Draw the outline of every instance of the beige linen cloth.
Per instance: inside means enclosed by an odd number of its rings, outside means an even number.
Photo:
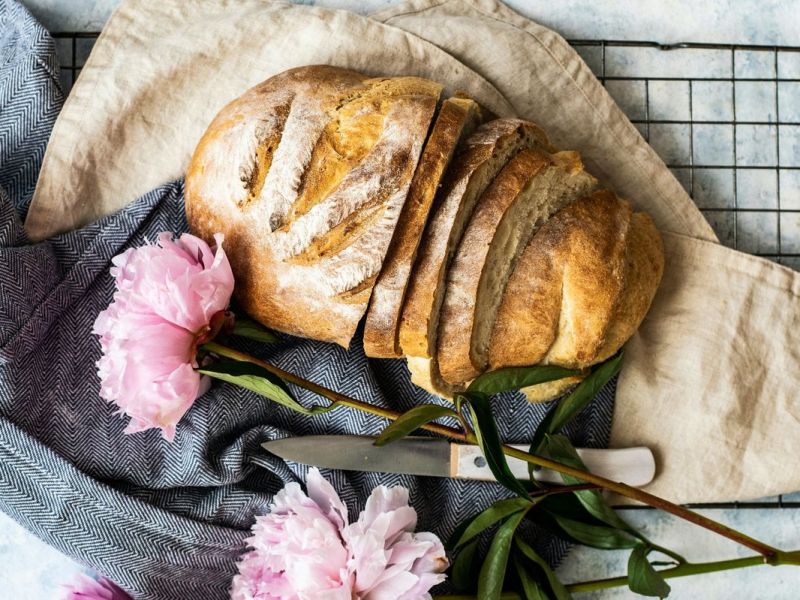
[[[414,74],[445,82],[449,91],[465,90],[500,116],[518,115],[542,124],[558,147],[579,150],[593,174],[654,217],[664,237],[667,260],[664,279],[648,318],[627,346],[625,363],[619,383],[612,432],[612,446],[647,445],[655,451],[660,472],[648,490],[679,502],[738,500],[800,490],[800,462],[796,457],[800,427],[800,274],[773,263],[724,248],[684,190],[603,89],[583,61],[559,35],[526,19],[494,0],[412,0],[367,18],[341,11],[258,0],[126,0],[114,14],[97,43],[54,128],[25,228],[34,240],[85,224],[118,209],[161,183],[182,177],[195,145],[209,121],[224,104],[263,79],[290,67],[318,63],[337,65],[376,75]]]

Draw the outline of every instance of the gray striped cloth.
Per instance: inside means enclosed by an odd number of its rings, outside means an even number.
[[[112,300],[113,282],[108,273],[111,257],[164,231],[186,232],[182,182],[172,182],[151,192],[122,211],[82,229],[34,245],[27,241],[21,223],[31,198],[48,138],[63,100],[52,38],[15,0],[0,0],[0,508],[43,540],[122,585],[138,599],[224,599],[253,516],[266,510],[273,494],[288,482],[304,480],[305,467],[286,463],[261,451],[260,442],[279,437],[310,434],[377,434],[387,423],[382,419],[342,409],[311,418],[298,415],[249,392],[220,383],[199,399],[180,424],[173,444],[164,441],[157,430],[123,436],[125,422],[99,395],[95,367],[100,345],[90,331],[96,316]],[[365,359],[358,335],[348,352],[334,345],[286,337],[274,348],[242,341],[241,348],[294,372],[356,398],[400,410],[437,400],[411,385],[403,362]],[[459,521],[509,494],[496,484],[368,473],[325,472],[352,511],[360,511],[374,485],[405,485],[420,516],[419,528],[447,537]],[[547,407],[529,405],[518,393],[497,397],[495,404],[503,438],[515,442],[526,441]],[[599,447],[607,443],[613,405],[613,386],[609,386],[571,427],[569,434],[578,445]],[[558,562],[568,550],[566,543],[531,529],[531,540],[550,561]],[[294,388],[297,399],[306,404],[316,401],[310,393]]]

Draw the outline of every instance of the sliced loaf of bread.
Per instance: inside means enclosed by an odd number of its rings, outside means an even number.
[[[364,329],[364,349],[367,356],[381,358],[400,357],[401,353],[398,339],[399,325],[407,287],[422,235],[436,192],[459,143],[471,134],[479,124],[482,111],[476,101],[463,97],[452,97],[443,102],[424,148],[412,181],[408,197],[402,210],[382,268],[373,289]]]
[[[448,273],[445,297],[441,312],[436,356],[442,377],[452,386],[467,383],[486,369],[494,322],[510,275],[520,254],[537,229],[560,209],[591,192],[598,182],[585,172],[579,155],[574,152],[562,152],[552,155],[540,150],[527,149],[512,158],[481,198],[466,229]]]

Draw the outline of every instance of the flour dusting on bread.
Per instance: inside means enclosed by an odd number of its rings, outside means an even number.
[[[406,357],[415,384],[448,398],[488,369],[550,363],[579,370],[579,376],[522,390],[531,401],[544,401],[579,382],[590,366],[611,357],[635,331],[653,300],[665,264],[660,237],[650,219],[607,190],[592,192],[597,181],[585,172],[578,152],[556,151],[539,125],[518,119],[498,119],[485,123],[482,108],[464,95],[440,100],[441,84],[417,77],[371,77],[336,67],[319,65],[290,69],[252,88],[220,111],[197,146],[186,179],[186,214],[191,231],[208,241],[221,232],[236,279],[236,300],[249,315],[277,331],[348,346],[365,312],[364,351],[380,358]]]

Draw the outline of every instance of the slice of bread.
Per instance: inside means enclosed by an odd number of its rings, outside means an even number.
[[[469,136],[479,124],[481,117],[481,109],[475,101],[462,97],[452,97],[443,102],[424,148],[394,234],[382,268],[373,289],[364,329],[364,349],[367,356],[385,358],[401,356],[398,334],[403,304],[410,276],[426,221],[441,180],[461,140]]]
[[[373,78],[331,66],[309,66],[286,71],[254,87],[220,111],[202,138],[194,154],[186,179],[186,213],[191,231],[209,242],[220,231],[236,278],[236,298],[245,311],[267,326],[287,333],[348,346],[366,307],[409,189],[443,86],[417,77]]]
[[[561,152],[554,155],[535,149],[525,149],[512,158],[480,199],[463,237],[448,273],[446,292],[439,323],[437,355],[441,376],[451,385],[460,385],[470,381],[486,369],[493,327],[508,279],[520,254],[537,229],[560,209],[591,192],[598,182],[585,172],[579,155],[574,152]]]
[[[439,193],[423,235],[413,273],[409,283],[400,326],[399,339],[403,355],[429,357],[435,352],[435,333],[445,286],[445,274],[466,225],[478,199],[510,158],[522,149],[536,147],[552,150],[543,130],[534,124],[516,119],[494,120],[482,126],[467,140],[455,159]]]
[[[406,357],[418,357],[426,360],[410,361],[412,380],[424,387],[431,381],[441,383],[437,388],[442,395],[449,393],[447,387],[440,379],[435,362],[430,360],[435,354],[439,314],[445,291],[446,273],[465,227],[479,198],[512,156],[526,148],[541,148],[549,151],[553,150],[544,132],[533,123],[516,119],[500,119],[483,125],[468,139],[454,160],[441,189],[435,200],[431,216],[425,230],[407,292],[400,325],[399,340],[402,352]]]

